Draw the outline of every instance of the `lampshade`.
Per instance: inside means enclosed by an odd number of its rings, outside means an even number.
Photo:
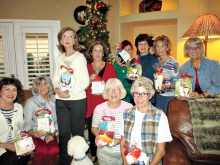
[[[197,18],[186,32],[182,37],[183,38],[187,38],[191,37],[196,36],[200,38],[206,38],[204,37],[213,38],[220,38],[220,21],[218,17],[214,14],[210,13],[212,14],[202,14]]]

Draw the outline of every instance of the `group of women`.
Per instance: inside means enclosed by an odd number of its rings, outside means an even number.
[[[15,152],[14,140],[19,131],[18,124],[24,120],[24,128],[32,137],[36,147],[33,159],[32,164],[52,164],[59,153],[59,162],[61,165],[70,164],[71,158],[67,153],[67,144],[70,138],[75,135],[84,136],[84,131],[85,121],[88,129],[92,162],[99,161],[99,165],[127,164],[126,158],[124,154],[128,146],[135,145],[143,151],[150,159],[150,164],[162,164],[162,158],[165,152],[165,144],[172,140],[166,115],[166,111],[169,100],[174,97],[175,81],[180,78],[182,71],[193,77],[192,82],[193,91],[189,98],[214,97],[220,93],[220,67],[218,62],[207,58],[203,56],[203,46],[202,41],[198,38],[194,37],[187,40],[184,47],[184,52],[186,57],[190,57],[189,61],[179,68],[178,63],[171,57],[172,47],[171,43],[168,37],[163,35],[158,37],[153,41],[151,36],[147,34],[139,34],[134,42],[137,49],[137,57],[142,66],[142,76],[136,79],[127,80],[126,77],[127,68],[129,64],[122,66],[119,58],[113,65],[106,62],[108,51],[106,45],[101,41],[94,41],[89,48],[88,54],[93,63],[87,64],[86,60],[80,49],[77,35],[74,29],[68,27],[62,29],[58,35],[59,44],[58,47],[62,54],[57,57],[56,66],[52,82],[48,77],[38,77],[33,81],[32,92],[34,96],[28,99],[24,107],[24,113],[22,106],[18,103],[22,102],[23,95],[21,82],[14,78],[3,78],[0,82],[0,164],[5,161],[9,164],[26,164],[32,152],[27,153],[21,156],[17,156]],[[111,116],[115,118],[114,125],[115,132],[113,145],[100,146],[96,144],[99,126],[102,122],[102,116]],[[51,114],[56,132],[46,134],[37,129],[37,116],[40,110],[46,113]],[[157,63],[161,65],[162,73],[166,79],[161,90],[155,90],[153,81],[154,79],[153,75],[157,71],[153,66]],[[97,94],[92,94],[92,82],[98,75],[105,84],[103,93]],[[126,50],[131,56],[133,53],[133,46],[128,40],[122,41],[122,49]],[[69,80],[65,80],[65,85],[74,82],[73,86],[67,90],[60,87],[61,79],[66,76]],[[178,97],[178,99],[185,99],[185,97]],[[136,62],[134,58],[130,63]]]

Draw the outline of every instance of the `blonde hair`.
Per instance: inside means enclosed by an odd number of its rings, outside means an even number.
[[[122,83],[119,79],[115,78],[110,78],[106,83],[105,87],[103,91],[102,96],[104,99],[108,99],[107,92],[108,89],[111,88],[112,84],[114,84],[120,88],[121,92],[121,99],[123,99],[127,94],[127,93]]]
[[[150,80],[150,79],[143,76],[141,77],[136,80],[135,81],[131,87],[130,92],[133,96],[135,89],[135,88],[139,87],[143,87],[148,90],[149,90],[149,91],[152,97],[155,93],[155,92],[152,80]]]
[[[173,52],[172,45],[170,40],[167,36],[163,35],[162,35],[160,36],[159,36],[154,40],[153,47],[155,53],[158,57],[158,55],[156,51],[156,46],[158,41],[160,41],[165,45],[166,45],[168,49],[166,53],[167,53],[167,55],[171,56]]]

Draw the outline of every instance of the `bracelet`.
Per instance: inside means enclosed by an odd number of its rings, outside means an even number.
[[[205,99],[206,97],[204,93],[203,92],[202,95]]]

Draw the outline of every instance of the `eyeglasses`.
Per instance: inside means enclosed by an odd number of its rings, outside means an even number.
[[[195,50],[196,51],[200,49],[202,47],[198,46],[194,46],[196,47],[189,47],[186,49],[190,51]]]
[[[117,92],[121,89],[119,88],[108,88],[107,91],[112,92],[114,91]]]
[[[149,93],[142,93],[134,92],[133,95],[135,97],[137,97],[142,96],[140,97],[145,98],[149,95],[151,94]]]
[[[64,39],[68,39],[66,38],[71,39],[73,39],[75,37],[70,35],[70,36],[63,35],[62,38]]]

